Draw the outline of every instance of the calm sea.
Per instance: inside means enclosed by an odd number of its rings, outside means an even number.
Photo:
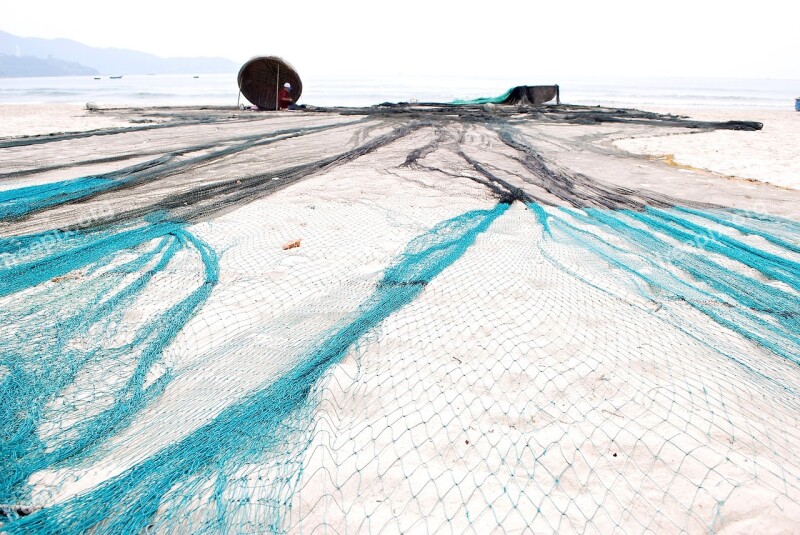
[[[699,79],[677,78],[669,79],[641,78],[609,79],[565,78],[554,80],[526,80],[515,78],[460,78],[399,76],[374,78],[305,78],[301,103],[323,106],[359,106],[401,101],[442,102],[500,94],[513,85],[560,83],[562,102],[587,105],[638,106],[759,108],[794,108],[794,99],[800,96],[800,80],[758,79]],[[222,75],[174,75],[124,76],[120,79],[85,77],[0,78],[0,103],[93,102],[102,105],[236,105],[238,96],[235,74]]]

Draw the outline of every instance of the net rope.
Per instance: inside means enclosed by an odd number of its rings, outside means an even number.
[[[8,142],[0,150],[0,442],[0,533],[283,533],[444,532],[670,533],[800,529],[800,334],[800,221],[767,213],[685,199],[572,170],[542,153],[529,124],[575,124],[560,111],[549,117],[443,106],[442,110],[371,109],[271,115],[248,121],[197,118],[155,128]],[[632,129],[647,121],[674,129],[679,119],[636,115]]]

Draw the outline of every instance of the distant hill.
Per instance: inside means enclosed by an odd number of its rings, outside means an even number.
[[[118,74],[194,74],[233,73],[238,70],[239,65],[228,59],[211,57],[173,58],[163,58],[155,55],[120,48],[99,48],[91,47],[69,39],[54,39],[24,38],[0,31],[0,54],[12,56],[30,56],[46,60],[58,60],[69,63],[75,63],[95,70],[87,74]],[[24,76],[22,75],[5,75],[9,76]]]
[[[88,75],[99,74],[96,70],[74,62],[69,62],[52,58],[43,59],[31,56],[16,56],[0,54],[0,77],[30,77],[53,76]]]

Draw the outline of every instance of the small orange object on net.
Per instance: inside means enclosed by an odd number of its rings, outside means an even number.
[[[286,250],[295,248],[300,247],[301,243],[301,239],[298,239],[284,244],[282,247],[283,250]]]

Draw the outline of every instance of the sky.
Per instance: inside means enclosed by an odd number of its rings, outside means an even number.
[[[769,0],[750,2],[706,0],[615,0],[597,1],[574,0],[484,2],[419,0],[373,0],[192,2],[168,0],[140,0],[114,3],[96,0],[38,0],[34,2],[3,0],[0,30],[24,37],[69,38],[92,46],[127,48],[165,56],[222,56],[240,63],[255,55],[280,55],[309,76],[437,75],[442,76],[522,76],[546,79],[561,76],[783,78],[800,80],[800,2]]]

